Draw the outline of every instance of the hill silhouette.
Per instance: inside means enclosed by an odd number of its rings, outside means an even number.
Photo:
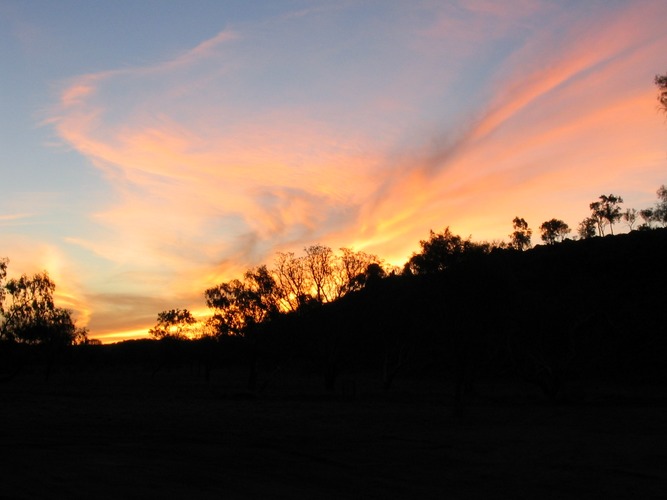
[[[37,346],[15,345],[24,365],[20,373],[0,386],[2,439],[7,455],[2,495],[14,498],[109,498],[165,495],[176,498],[344,498],[362,495],[372,498],[528,496],[533,497],[659,497],[664,491],[664,413],[667,377],[664,360],[667,347],[664,317],[667,229],[537,247],[529,251],[498,250],[461,261],[441,272],[422,275],[396,275],[369,282],[365,287],[329,304],[311,304],[248,329],[246,335],[188,340],[167,337],[102,345],[71,345],[46,381],[40,372],[45,362]]]
[[[435,375],[456,381],[458,394],[479,378],[517,377],[538,385],[549,398],[562,397],[567,379],[612,379],[626,382],[647,380],[665,382],[667,373],[661,360],[667,348],[663,310],[667,294],[664,285],[667,274],[667,230],[661,229],[540,246],[528,251],[497,250],[440,272],[421,276],[393,276],[335,302],[285,316],[263,327],[258,343],[263,356],[291,358],[305,367],[317,365],[330,391],[338,375],[345,372],[382,370],[385,387],[399,371],[414,376]]]
[[[459,401],[482,394],[492,398],[521,386],[524,394],[552,401],[565,401],[582,396],[583,387],[601,381],[621,387],[665,384],[667,377],[664,358],[667,353],[667,335],[663,312],[667,297],[664,284],[667,273],[667,228],[534,247],[527,251],[497,249],[462,259],[442,271],[420,275],[397,274],[368,282],[365,287],[328,304],[309,303],[292,312],[275,315],[272,319],[255,325],[243,336],[225,336],[195,340],[168,339],[125,342],[106,346],[77,346],[72,362],[96,365],[142,365],[155,377],[175,368],[187,367],[208,383],[224,383],[229,393],[292,392],[308,387],[310,392],[338,394],[346,392],[391,390],[395,385],[417,387],[433,383]]]

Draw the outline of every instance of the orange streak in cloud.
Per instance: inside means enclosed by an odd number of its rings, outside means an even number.
[[[100,341],[104,344],[108,344],[130,340],[145,338],[149,338],[148,329],[154,325],[150,325],[145,328],[133,329],[118,331],[113,331],[91,332],[90,338],[96,339]]]
[[[63,92],[61,96],[61,102],[64,106],[69,107],[79,104],[83,103],[84,99],[90,96],[94,91],[94,87],[86,84],[82,83],[74,85],[70,87]]]
[[[188,93],[188,85],[177,82],[161,96],[139,95],[116,123],[110,118],[114,99],[101,97],[128,81],[147,79],[205,61],[237,35],[223,33],[165,64],[82,77],[63,92],[61,115],[55,122],[60,136],[104,171],[117,196],[116,202],[92,216],[103,229],[97,238],[69,240],[114,263],[125,292],[109,287],[108,296],[89,299],[106,317],[99,328],[105,338],[125,328],[134,336],[148,320],[144,317],[128,327],[127,322],[107,328],[118,302],[133,300],[130,293],[155,299],[146,306],[169,308],[174,296],[183,304],[202,303],[201,292],[216,282],[240,275],[247,267],[270,261],[276,250],[294,250],[318,242],[373,252],[396,264],[404,261],[431,229],[440,230],[449,224],[457,232],[488,240],[509,234],[513,215],[527,216],[534,227],[549,217],[566,218],[571,226],[586,215],[588,202],[603,185],[615,189],[633,178],[632,161],[644,153],[660,131],[641,103],[653,101],[649,91],[631,92],[612,83],[661,52],[651,41],[655,28],[645,34],[635,16],[646,16],[646,9],[638,14],[615,12],[594,27],[583,27],[584,20],[573,25],[557,43],[536,30],[534,38],[508,60],[489,85],[488,104],[476,111],[481,119],[458,132],[436,130],[433,135],[455,137],[448,143],[419,143],[396,155],[390,152],[408,133],[399,126],[386,127],[388,140],[353,125],[326,122],[297,105],[255,109],[247,117],[230,102],[195,101],[194,112],[183,111],[179,101],[170,109],[172,94]],[[355,110],[360,117],[385,116],[378,111],[410,109],[400,96],[378,89],[367,108]],[[467,6],[494,18],[515,18],[497,3],[476,2]],[[559,202],[565,195],[570,197],[561,215]],[[441,57],[436,47],[429,60]],[[531,13],[542,4],[530,2]],[[225,94],[208,91],[222,101]],[[604,96],[596,89],[606,83]],[[151,103],[153,96],[165,109]]]

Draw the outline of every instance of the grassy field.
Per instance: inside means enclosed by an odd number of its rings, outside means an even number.
[[[158,373],[127,369],[83,374],[56,374],[48,383],[28,373],[0,386],[1,498],[304,498],[665,498],[667,494],[667,407],[656,391],[648,391],[652,398],[597,398],[574,404],[555,406],[537,401],[473,399],[459,412],[446,392],[400,388],[388,394],[360,390],[358,394],[325,396],[320,392],[269,392],[256,398],[236,393],[215,382],[211,387],[185,371]]]

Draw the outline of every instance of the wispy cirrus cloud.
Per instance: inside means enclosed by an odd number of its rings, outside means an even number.
[[[641,75],[659,55],[665,39],[659,20],[667,9],[655,1],[607,9],[603,3],[579,11],[540,1],[507,3],[479,1],[434,6],[426,3],[412,10],[394,4],[381,19],[372,17],[373,33],[347,27],[341,13],[357,14],[354,8],[307,11],[270,22],[223,31],[190,50],[146,67],[119,69],[73,78],[62,91],[59,108],[50,119],[62,140],[88,158],[104,174],[115,195],[105,208],[89,215],[98,229],[93,235],[68,238],[69,242],[109,262],[105,292],[87,295],[96,303],[97,325],[111,324],[114,309],[129,293],[142,307],[122,313],[145,322],[147,309],[175,299],[183,306],[201,302],[200,293],[214,282],[237,275],[250,266],[269,261],[276,250],[296,250],[316,242],[374,251],[398,264],[431,229],[451,225],[458,231],[484,238],[500,238],[518,211],[537,223],[540,218],[584,216],[588,199],[600,189],[617,189],[640,172],[650,172],[655,182],[658,126],[652,121],[650,80]],[[630,165],[643,148],[642,166]],[[342,35],[328,25],[345,25]]]
[[[34,215],[26,213],[20,213],[18,214],[0,214],[0,224],[7,224],[22,223],[18,221],[25,221],[29,219]]]
[[[653,105],[650,70],[640,82],[635,75],[657,58],[659,41],[664,41],[657,19],[664,8],[655,3],[645,3],[640,9],[610,10],[592,26],[589,19],[567,17],[561,12],[555,27],[535,29],[534,33],[512,52],[491,78],[486,88],[487,99],[471,109],[472,119],[464,120],[458,128],[448,126],[434,133],[434,139],[397,162],[396,173],[377,194],[375,210],[393,213],[386,220],[421,220],[433,227],[449,224],[483,237],[497,237],[499,227],[519,211],[547,218],[557,211],[573,225],[577,222],[573,215],[583,218],[588,198],[599,189],[617,189],[636,184],[636,158],[643,156],[644,167],[653,174],[653,184],[661,182],[653,167],[660,156],[660,132],[651,113]],[[397,215],[394,199],[418,200],[422,207],[411,204]]]

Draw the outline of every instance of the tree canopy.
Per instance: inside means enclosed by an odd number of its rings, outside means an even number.
[[[429,274],[443,271],[470,258],[474,255],[488,253],[491,247],[487,244],[473,242],[470,237],[466,239],[453,233],[448,226],[441,234],[430,231],[429,240],[420,240],[421,252],[413,254],[404,269],[411,274]]]
[[[158,315],[156,326],[149,330],[149,335],[156,339],[163,339],[167,338],[178,339],[184,339],[191,338],[192,334],[192,327],[197,322],[188,309],[176,309],[161,312]]]
[[[600,195],[598,201],[592,202],[589,206],[592,212],[591,218],[595,221],[600,236],[605,236],[605,226],[608,225],[611,234],[613,235],[613,225],[622,218],[622,212],[620,206],[623,202],[623,199],[619,196],[611,194],[607,195]]]
[[[510,239],[510,246],[515,249],[521,251],[530,248],[531,242],[532,231],[529,227],[525,219],[517,217],[513,218],[513,226],[514,232],[509,235]]]
[[[87,338],[87,330],[77,328],[69,310],[56,306],[53,297],[56,286],[46,271],[30,276],[24,274],[17,278],[10,279],[5,283],[8,259],[1,259],[0,264],[0,313],[1,317],[0,326],[0,338],[6,341],[30,344],[53,344],[68,345],[85,342]],[[10,304],[4,304],[8,300]]]
[[[655,84],[658,88],[658,94],[657,98],[660,104],[661,111],[667,112],[667,73],[663,75],[656,75],[654,80]]]
[[[571,231],[568,225],[563,221],[555,218],[545,222],[540,226],[541,238],[546,244],[554,244],[559,241],[562,241]]]
[[[579,238],[584,239],[588,239],[596,236],[597,224],[596,220],[591,217],[587,217],[579,224],[578,228],[578,232]]]
[[[213,310],[213,315],[208,324],[209,329],[213,335],[245,335],[250,328],[269,319],[279,311],[279,295],[276,282],[264,265],[258,268],[246,272],[242,281],[237,279],[222,283],[206,290],[205,294],[207,306]]]

